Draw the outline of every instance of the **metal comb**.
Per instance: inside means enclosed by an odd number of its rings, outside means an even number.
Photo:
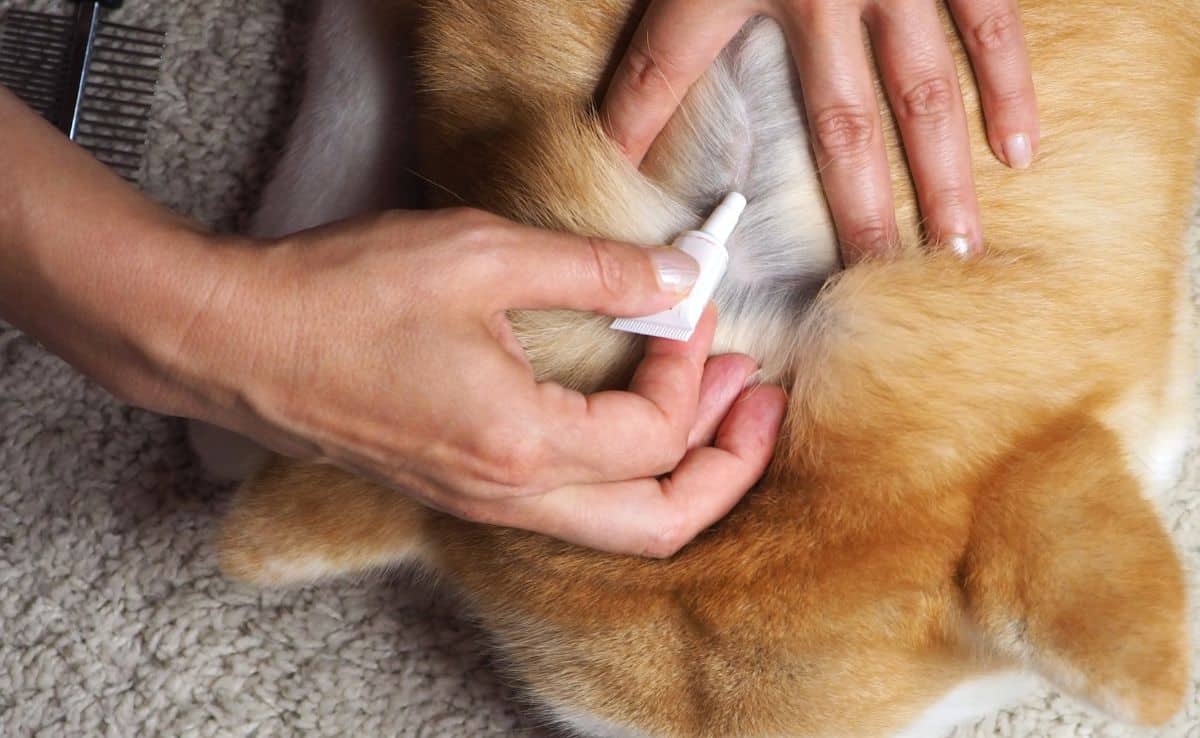
[[[139,172],[165,38],[163,32],[106,21],[102,17],[103,9],[120,7],[121,0],[78,2],[74,17],[16,10],[9,11],[3,19],[3,31],[0,35],[0,82],[67,135],[123,177],[133,182]]]

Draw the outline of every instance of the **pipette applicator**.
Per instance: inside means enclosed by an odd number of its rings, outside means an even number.
[[[725,246],[747,206],[747,199],[737,192],[729,194],[710,216],[700,230],[688,231],[677,238],[673,245],[691,256],[700,264],[700,274],[688,296],[671,309],[649,316],[614,320],[610,327],[617,330],[685,342],[691,338],[705,309],[725,274],[730,258]]]

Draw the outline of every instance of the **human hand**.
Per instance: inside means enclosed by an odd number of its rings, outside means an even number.
[[[320,458],[403,490],[434,507],[474,521],[528,529],[594,548],[653,556],[669,556],[730,509],[761,475],[770,459],[785,407],[784,393],[777,387],[744,388],[757,366],[747,356],[708,357],[716,317],[711,307],[689,344],[650,339],[629,391],[584,395],[536,380],[505,316],[510,308],[569,308],[626,317],[657,312],[681,300],[697,268],[694,261],[674,249],[649,249],[540,231],[475,211],[458,211],[394,213],[302,233],[264,249],[226,249],[230,267],[178,343],[175,378],[211,399],[187,413],[245,434],[291,455]]]
[[[656,312],[678,301],[699,268],[686,254],[543,232],[473,211],[394,213],[299,234],[262,248],[213,236],[150,201],[67,140],[0,86],[0,171],[0,318],[17,326],[124,400],[151,410],[199,419],[251,436],[285,453],[321,458],[404,489],[430,504],[469,519],[533,530],[609,551],[669,555],[730,509],[761,475],[772,453],[784,409],[783,391],[773,386],[742,391],[755,364],[745,356],[707,357],[716,320],[710,311],[688,345],[651,340],[629,392],[604,392],[587,397],[551,384],[538,384],[506,320],[507,308],[563,307],[629,316]]]
[[[863,23],[867,25],[883,77],[884,88],[898,123],[930,238],[965,257],[982,250],[980,218],[970,160],[966,117],[953,60],[934,1],[926,0],[653,0],[615,74],[602,111],[611,134],[633,162],[638,165],[686,93],[752,15],[769,15],[782,25],[797,64],[819,169],[846,262],[888,252],[898,239],[894,202],[869,58],[864,52]],[[1031,71],[1016,0],[947,0],[978,79],[991,148],[999,159],[1018,170],[1030,166],[1040,136]]]

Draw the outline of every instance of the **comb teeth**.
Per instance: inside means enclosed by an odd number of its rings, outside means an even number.
[[[44,117],[49,118],[60,98],[70,42],[71,25],[68,19],[54,15],[14,10],[6,14],[3,33],[0,33],[0,82]]]
[[[0,37],[0,82],[48,119],[63,126],[58,114],[66,110],[73,139],[120,175],[133,182],[139,171],[165,38],[162,32],[104,21],[95,25],[86,59],[81,100],[74,107],[76,93],[72,88],[72,45],[88,39],[71,18],[14,10],[4,16],[4,29]]]
[[[76,140],[91,151],[99,159],[127,178],[133,178],[138,172],[147,132],[147,123],[157,82],[158,65],[164,46],[164,33],[120,24],[104,22],[95,37],[82,106],[80,112]]]

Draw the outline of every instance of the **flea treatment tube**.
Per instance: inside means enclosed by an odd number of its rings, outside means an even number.
[[[671,309],[649,316],[614,320],[610,327],[617,330],[685,342],[690,339],[706,307],[723,277],[729,262],[729,255],[725,246],[747,205],[745,197],[735,192],[728,195],[699,230],[685,232],[672,245],[692,256],[700,265],[700,275],[687,297]]]

